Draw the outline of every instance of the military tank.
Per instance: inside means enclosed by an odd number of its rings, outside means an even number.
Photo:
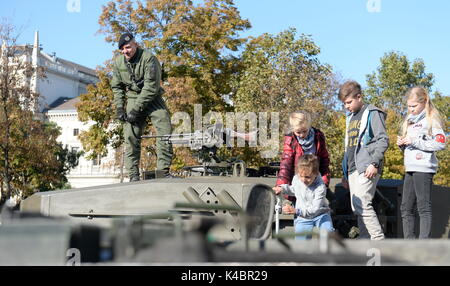
[[[77,250],[82,254],[77,263],[203,263],[207,262],[222,263],[230,262],[253,263],[284,263],[332,265],[365,265],[371,261],[369,252],[374,249],[383,250],[383,263],[397,265],[415,264],[413,260],[396,252],[400,246],[406,254],[414,249],[425,263],[450,264],[450,257],[441,255],[442,249],[450,247],[448,240],[442,240],[437,243],[423,242],[419,251],[414,243],[395,240],[377,243],[352,239],[350,244],[345,238],[352,238],[356,222],[349,205],[349,194],[338,184],[338,180],[332,180],[331,187],[333,191],[333,222],[339,232],[330,234],[313,231],[313,240],[305,242],[294,241],[293,217],[281,214],[282,198],[275,196],[271,188],[275,183],[278,166],[274,164],[257,170],[248,169],[244,162],[236,160],[223,160],[217,156],[218,145],[222,144],[228,131],[221,126],[215,125],[202,131],[189,134],[162,136],[161,140],[167,140],[175,144],[186,144],[198,151],[199,165],[185,168],[186,178],[159,178],[159,173],[147,174],[144,181],[78,189],[37,193],[23,201],[16,219],[5,219],[0,230],[0,248],[2,233],[43,232],[37,228],[28,228],[37,219],[42,224],[50,224],[53,232],[59,234],[60,251],[54,253],[55,263],[60,264],[64,246],[70,250]],[[381,181],[374,204],[389,237],[399,237],[399,231],[398,195],[401,189],[400,183]],[[44,244],[48,246],[50,236],[42,234]],[[73,262],[73,255],[68,260]]]

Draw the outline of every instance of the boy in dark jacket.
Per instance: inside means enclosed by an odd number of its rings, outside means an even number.
[[[379,240],[384,239],[384,234],[376,214],[372,205],[372,200],[375,194],[377,182],[381,176],[383,168],[384,154],[388,147],[389,139],[386,131],[385,122],[386,114],[378,108],[370,104],[366,104],[363,99],[360,85],[354,81],[348,81],[341,86],[339,93],[339,99],[343,102],[344,106],[350,113],[347,119],[345,145],[345,151],[343,165],[344,177],[342,181],[344,187],[350,190],[351,202],[352,209],[358,219],[358,225],[360,232],[360,238],[369,238],[369,234],[372,240]]]

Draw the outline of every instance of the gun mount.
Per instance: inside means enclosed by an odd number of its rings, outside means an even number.
[[[196,152],[197,160],[201,165],[193,166],[187,166],[183,168],[185,176],[189,177],[198,175],[205,176],[222,176],[245,177],[255,177],[259,176],[259,172],[254,169],[247,168],[245,161],[234,158],[230,159],[225,159],[218,156],[217,152],[222,147],[231,147],[231,141],[235,138],[240,138],[247,142],[256,142],[257,138],[257,131],[246,133],[242,133],[236,132],[228,128],[224,128],[222,124],[207,125],[203,130],[197,130],[192,133],[173,134],[161,135],[145,135],[141,137],[145,139],[155,138],[176,145],[183,147],[187,147]]]

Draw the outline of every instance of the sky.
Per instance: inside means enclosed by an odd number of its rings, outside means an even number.
[[[445,95],[450,95],[450,1],[445,0],[284,0],[233,0],[243,19],[248,19],[252,25],[251,29],[242,33],[242,36],[257,36],[265,33],[276,34],[291,27],[296,27],[298,34],[310,35],[314,42],[321,48],[320,61],[331,65],[335,72],[339,73],[343,79],[354,79],[361,83],[364,88],[366,84],[366,75],[376,71],[384,54],[393,51],[401,52],[407,56],[410,61],[420,58],[424,60],[427,73],[433,73],[435,77],[434,91],[438,90]],[[0,18],[6,18],[21,31],[19,44],[32,44],[34,40],[34,31],[39,30],[41,44],[45,52],[50,54],[55,52],[57,56],[91,68],[103,65],[105,61],[111,58],[116,45],[104,42],[104,35],[96,33],[99,29],[98,19],[103,7],[110,0],[22,0],[8,1],[2,0]]]

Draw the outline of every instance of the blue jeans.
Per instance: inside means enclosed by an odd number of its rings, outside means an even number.
[[[298,217],[294,220],[294,224],[295,232],[297,233],[311,231],[313,230],[313,227],[322,228],[323,228],[330,232],[333,232],[334,230],[331,217],[329,213],[325,213],[323,214],[318,216],[312,219],[308,219],[300,217]],[[299,236],[296,236],[295,240],[303,240],[310,239],[312,235],[303,235]]]

